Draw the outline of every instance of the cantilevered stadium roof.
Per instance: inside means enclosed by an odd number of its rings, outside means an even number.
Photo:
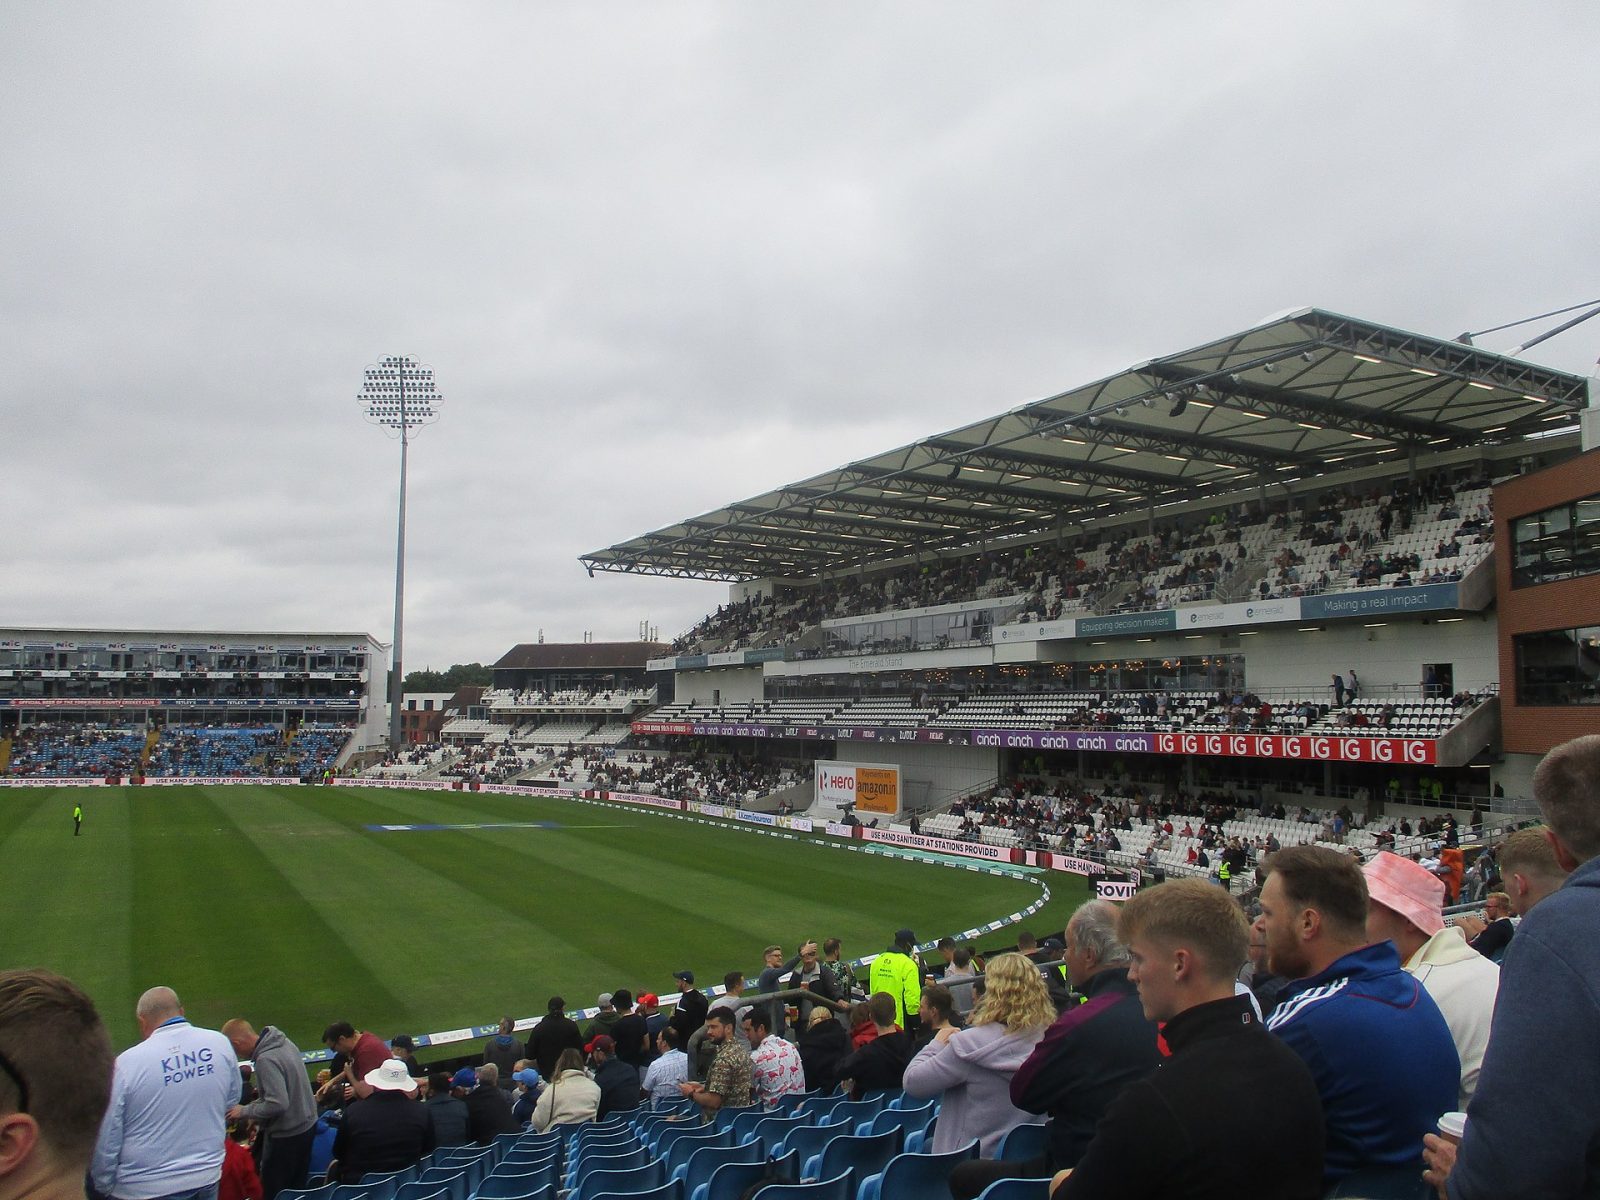
[[[890,558],[947,553],[976,542],[1048,532],[1115,513],[1220,495],[1467,446],[1507,442],[1574,423],[1588,399],[1588,380],[1477,349],[1313,309],[1299,311],[1191,350],[1146,362],[1110,377],[677,523],[579,558],[590,569],[727,580],[812,576]]]

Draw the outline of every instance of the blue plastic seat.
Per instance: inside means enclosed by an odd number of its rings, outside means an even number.
[[[903,1151],[907,1153],[930,1153],[932,1141],[936,1131],[938,1120],[937,1116],[921,1130],[908,1131],[903,1146]]]
[[[774,1111],[787,1114],[793,1114],[803,1102],[809,1099],[822,1097],[820,1091],[815,1090],[799,1093],[786,1093],[776,1098]]]
[[[368,1188],[363,1177],[363,1182],[355,1184],[336,1184],[328,1193],[328,1200],[365,1200],[369,1195]],[[387,1188],[388,1193],[392,1196],[393,1190],[392,1185]],[[384,1185],[378,1184],[377,1189],[383,1189]]]
[[[755,1142],[763,1146],[768,1154],[776,1153],[789,1133],[796,1129],[810,1124],[809,1118],[802,1114],[790,1116],[774,1113],[754,1122],[748,1134],[735,1140]]]
[[[421,1167],[414,1164],[400,1171],[385,1173],[369,1173],[362,1178],[361,1187],[377,1200],[391,1200],[395,1190],[402,1184],[416,1179],[420,1174]]]
[[[849,1096],[843,1094],[804,1097],[795,1110],[809,1114],[818,1122],[827,1121],[831,1122],[834,1118],[830,1115],[837,1106],[850,1102]]]
[[[482,1198],[492,1198],[516,1196],[550,1187],[559,1187],[561,1181],[558,1173],[552,1167],[523,1172],[492,1172],[481,1181],[473,1195]]]
[[[1001,1179],[990,1184],[980,1195],[979,1200],[1049,1200],[1051,1179],[1041,1178],[1039,1179]]]
[[[756,1195],[759,1200],[853,1200],[853,1173],[848,1170],[830,1178],[798,1183],[777,1183],[762,1188]]]
[[[886,1107],[884,1100],[880,1097],[876,1099],[846,1100],[835,1105],[827,1118],[830,1122],[845,1119],[855,1124],[870,1120]]]
[[[798,1178],[798,1156],[790,1152],[777,1160],[726,1163],[718,1167],[712,1174],[708,1182],[695,1188],[688,1200],[739,1200],[752,1185],[768,1177],[789,1181]]]
[[[400,1184],[396,1189],[395,1200],[450,1200],[450,1195],[447,1189],[436,1183],[428,1183],[417,1181]],[[292,1195],[288,1189],[279,1193],[279,1200]]]
[[[624,1171],[639,1167],[651,1160],[649,1152],[645,1147],[637,1147],[618,1154],[592,1153],[578,1158],[568,1173],[567,1181],[568,1187],[576,1187],[590,1174],[596,1171]]]
[[[521,1182],[517,1177],[499,1177],[491,1175],[482,1183],[474,1194],[474,1200],[557,1200],[559,1189],[554,1182],[533,1185]]]
[[[758,1104],[740,1107],[726,1107],[715,1110],[714,1122],[718,1128],[728,1129],[740,1114],[757,1113],[765,1113],[763,1107]]]
[[[871,1175],[860,1181],[856,1200],[924,1200],[928,1197],[942,1197],[948,1193],[948,1177],[958,1163],[979,1157],[979,1141],[973,1140],[965,1146],[943,1154],[900,1154],[891,1159],[882,1172]]]
[[[849,1134],[831,1139],[820,1153],[805,1163],[800,1176],[806,1179],[831,1179],[841,1172],[852,1172],[858,1181],[884,1170],[887,1162],[899,1152],[903,1138],[902,1131],[896,1127],[881,1133],[861,1136]]]
[[[641,1148],[642,1144],[634,1132],[630,1129],[618,1135],[607,1134],[578,1141],[568,1149],[566,1160],[569,1176],[585,1159],[602,1156],[610,1156],[627,1153]]]
[[[644,1191],[631,1191],[624,1193],[609,1193],[596,1197],[595,1200],[683,1200],[681,1185],[675,1180],[669,1180],[658,1186]]]
[[[420,1179],[410,1186],[422,1185],[444,1189],[447,1200],[467,1200],[472,1188],[465,1171],[455,1168],[435,1166],[424,1171]]]
[[[638,1144],[640,1139],[630,1123],[581,1126],[569,1145],[572,1150],[580,1152],[589,1146],[610,1145],[629,1145]]]
[[[1008,1131],[1002,1138],[995,1158],[1006,1161],[1023,1161],[1041,1157],[1045,1153],[1047,1127],[1043,1124],[1022,1124]]]
[[[548,1132],[544,1134],[526,1134],[517,1142],[508,1147],[502,1154],[502,1160],[507,1157],[542,1155],[553,1152],[562,1153],[566,1148],[565,1139],[557,1133]]]
[[[897,1101],[905,1099],[905,1091],[901,1088],[891,1088],[887,1089],[876,1089],[865,1092],[860,1099],[867,1100],[878,1100],[886,1107],[894,1107]]]
[[[727,1126],[735,1142],[742,1143],[757,1123],[777,1115],[759,1105],[743,1109],[737,1111]]]
[[[623,1170],[595,1170],[587,1173],[569,1194],[567,1200],[593,1200],[597,1197],[611,1193],[626,1193],[642,1191],[657,1187],[665,1181],[664,1165],[658,1160],[651,1160],[640,1166]]]
[[[699,1145],[692,1143],[678,1143],[694,1147],[687,1159],[677,1168],[668,1163],[669,1175],[678,1178],[683,1182],[686,1195],[690,1194],[702,1184],[708,1182],[716,1168],[727,1163],[751,1163],[764,1161],[765,1155],[759,1142],[746,1145],[721,1144],[717,1145]]]
[[[937,1111],[934,1101],[930,1100],[917,1108],[885,1108],[868,1121],[862,1122],[855,1129],[856,1134],[877,1133],[889,1128],[899,1128],[906,1134],[923,1130],[934,1118]]]
[[[798,1153],[800,1162],[804,1163],[819,1154],[824,1146],[835,1137],[848,1135],[853,1131],[849,1121],[840,1120],[832,1123],[800,1126],[790,1130],[781,1148],[786,1153],[793,1152]]]
[[[576,1127],[581,1136],[591,1137],[631,1126],[631,1118],[637,1110],[607,1114],[605,1118],[588,1122],[579,1123]]]
[[[560,1166],[563,1160],[562,1150],[558,1145],[546,1148],[534,1147],[526,1150],[516,1149],[508,1152],[496,1166],[493,1173],[501,1173],[506,1171],[519,1172],[535,1168],[541,1168],[551,1165]]]
[[[710,1137],[715,1138],[727,1138],[728,1131],[720,1129],[713,1125],[703,1125],[699,1123],[676,1122],[657,1129],[651,1139],[646,1143],[652,1153],[658,1155],[668,1153],[673,1145],[680,1140],[691,1140]]]
[[[283,1189],[278,1195],[285,1200],[328,1200],[338,1184],[326,1184],[315,1188],[293,1189]]]
[[[697,1135],[691,1130],[665,1144],[665,1149],[659,1144],[653,1152],[664,1161],[669,1177],[679,1174],[679,1170],[698,1150],[709,1147],[721,1147],[735,1144],[730,1131],[720,1131],[709,1127],[706,1131]]]

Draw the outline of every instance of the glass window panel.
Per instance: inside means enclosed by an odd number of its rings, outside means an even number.
[[[1548,631],[1519,635],[1514,640],[1518,704],[1531,706],[1559,706],[1600,703],[1600,628],[1586,628]]]
[[[1575,519],[1573,525],[1573,539],[1572,570],[1575,575],[1586,575],[1600,573],[1600,496],[1579,501],[1575,507]]]

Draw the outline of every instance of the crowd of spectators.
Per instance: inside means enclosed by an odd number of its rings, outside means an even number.
[[[711,802],[742,802],[796,784],[804,777],[796,767],[747,759],[737,755],[716,755],[703,752],[688,755],[629,753],[607,756],[574,748],[565,755],[568,778],[579,778],[574,765],[581,763],[583,776],[592,786],[617,791],[635,791],[677,799]]]
[[[0,1195],[79,1195],[86,1176],[99,1196],[219,1194],[271,1197],[321,1179],[369,1185],[461,1146],[647,1112],[667,1125],[799,1109],[795,1127],[809,1125],[808,1095],[905,1096],[897,1129],[936,1153],[977,1142],[978,1154],[955,1165],[947,1181],[952,1200],[969,1200],[1001,1178],[1046,1179],[1052,1199],[1232,1196],[1243,1186],[1281,1197],[1415,1196],[1422,1179],[1444,1200],[1595,1194],[1600,1105],[1591,1086],[1600,1047],[1600,947],[1593,935],[1600,908],[1600,736],[1583,736],[1550,752],[1534,775],[1533,792],[1546,824],[1507,840],[1489,869],[1485,921],[1452,925],[1439,879],[1421,864],[1383,850],[1364,865],[1326,846],[1288,846],[1267,857],[1265,883],[1250,904],[1197,878],[1154,885],[1120,907],[1094,898],[1076,908],[1059,941],[1018,933],[1016,946],[977,962],[971,948],[943,938],[929,966],[908,927],[872,958],[865,982],[842,962],[839,939],[767,946],[754,989],[733,969],[715,1000],[697,987],[694,970],[675,971],[672,1013],[651,992],[620,988],[599,997],[600,1014],[581,1030],[558,995],[524,1041],[508,1017],[484,1046],[480,1065],[429,1074],[406,1036],[389,1041],[340,1021],[322,1033],[335,1061],[311,1085],[299,1051],[280,1031],[235,1017],[219,1033],[191,1025],[171,988],[149,988],[136,1005],[141,1041],[116,1058],[91,1000],[67,980],[41,971],[0,971]],[[1001,1156],[1001,1141],[1021,1126],[1042,1123],[1035,1154]],[[526,1150],[562,1170],[561,1149],[530,1139]],[[622,1125],[620,1136],[648,1158],[649,1130]],[[446,1157],[433,1178],[446,1182],[461,1159]]]
[[[161,729],[146,761],[147,730],[57,722],[25,726],[13,737],[7,773],[14,776],[48,776],[101,778],[113,776],[182,777],[232,775],[314,777],[329,771],[353,732],[349,726],[309,722],[290,735],[278,727],[253,725],[169,725]]]
[[[1270,572],[1250,592],[1261,597],[1302,596],[1340,586],[1367,586],[1387,577],[1395,587],[1460,579],[1462,547],[1489,541],[1493,523],[1486,496],[1464,512],[1456,497],[1488,486],[1479,474],[1440,472],[1365,488],[1345,487],[1320,493],[1294,514],[1250,503],[1225,511],[1171,518],[1145,526],[1092,530],[1056,543],[985,551],[955,559],[907,565],[868,576],[847,576],[724,604],[673,642],[675,654],[791,644],[823,620],[995,597],[1016,597],[1020,606],[1011,620],[1051,620],[1070,612],[1127,612],[1218,598],[1236,572],[1251,565]],[[1385,545],[1425,519],[1443,529],[1426,568],[1421,554]],[[1307,544],[1309,553],[1284,544]]]
[[[12,740],[7,773],[16,776],[79,776],[86,777],[125,776],[137,772],[146,742],[144,731],[137,729],[63,723],[42,723],[23,727]]]

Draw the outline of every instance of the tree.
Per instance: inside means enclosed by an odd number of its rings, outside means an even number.
[[[430,669],[409,672],[405,677],[404,688],[405,693],[421,692],[452,693],[462,686],[489,686],[492,678],[490,669],[477,662],[467,664],[455,664],[443,672]]]

